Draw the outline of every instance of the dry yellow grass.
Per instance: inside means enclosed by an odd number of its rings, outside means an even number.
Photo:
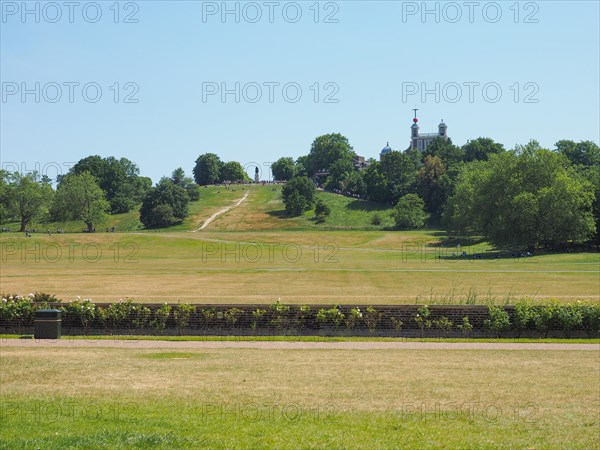
[[[600,296],[599,254],[549,255],[526,259],[474,260],[455,261],[436,258],[440,249],[421,247],[425,243],[435,243],[437,239],[432,233],[366,232],[203,232],[164,233],[37,235],[28,239],[9,234],[0,236],[1,249],[0,292],[8,293],[50,292],[67,301],[78,295],[100,302],[129,297],[141,302],[184,301],[195,303],[272,303],[278,298],[287,303],[374,304],[414,303],[418,296],[429,302],[457,302],[471,290],[478,292],[478,301],[485,301],[489,294],[501,303],[509,293],[515,298],[520,296],[553,297],[568,301],[580,298],[598,300]]]
[[[1,348],[1,376],[5,424],[2,432],[16,441],[18,435],[5,427],[20,427],[23,421],[14,422],[20,404],[26,409],[39,400],[47,410],[67,404],[89,409],[91,405],[104,412],[118,404],[127,414],[127,422],[115,423],[104,416],[102,422],[85,423],[86,417],[77,417],[82,429],[91,426],[139,428],[149,434],[165,426],[175,434],[213,437],[217,446],[265,446],[294,448],[302,445],[288,433],[314,432],[320,436],[320,443],[311,446],[395,447],[421,431],[423,435],[407,447],[436,447],[437,433],[442,433],[444,445],[466,447],[589,448],[600,443],[598,432],[600,417],[598,352],[543,351],[383,350],[276,350],[206,349],[200,350],[131,349],[124,343],[121,349],[74,349],[57,348],[29,349],[14,347]],[[36,423],[29,433],[46,435],[58,427],[58,423]],[[327,436],[329,428],[354,431],[352,438],[344,433]],[[299,414],[294,420],[282,420],[282,410]],[[70,427],[60,433],[78,434],[77,429]],[[50,380],[61,380],[58,386],[50,388]],[[264,439],[276,437],[280,440],[278,445]],[[25,420],[33,414],[29,408]]]
[[[306,405],[321,401],[332,401],[341,409],[365,411],[399,409],[404,402],[487,402],[506,407],[511,404],[531,402],[538,406],[538,418],[560,415],[573,408],[592,419],[598,420],[600,366],[597,352],[544,351],[382,350],[300,350],[206,349],[200,350],[128,349],[124,342],[121,349],[76,349],[52,348],[38,349],[2,348],[2,394],[8,396],[44,397],[44,392],[40,390],[51,379],[69,380],[60,389],[60,396],[76,398],[94,385],[93,396],[127,399],[134,398],[167,398],[193,402],[214,400],[225,401],[287,401]],[[181,387],[201,385],[202,389],[181,389]]]
[[[247,409],[259,405],[293,405],[305,412],[319,407],[340,415],[380,414],[401,420],[407,412],[450,423],[454,420],[436,416],[436,411],[470,411],[474,422],[487,421],[534,429],[557,439],[562,435],[567,443],[579,433],[588,433],[587,441],[592,443],[600,421],[600,369],[597,352],[543,351],[498,351],[330,350],[216,350],[212,349],[179,351],[128,349],[124,343],[121,349],[2,348],[2,395],[6,401],[26,400],[103,402],[108,400],[135,406],[141,416],[149,404],[182,416],[197,414],[206,405],[224,407],[233,412],[237,404]],[[48,380],[61,380],[60,388],[48,390]]]

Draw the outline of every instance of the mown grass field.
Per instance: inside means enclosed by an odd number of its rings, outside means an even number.
[[[556,298],[563,302],[581,299],[600,300],[600,253],[547,254],[528,258],[454,258],[452,254],[494,254],[487,245],[474,239],[448,240],[443,232],[432,230],[402,232],[384,230],[389,213],[366,202],[363,209],[356,209],[356,200],[326,193],[319,193],[332,207],[332,214],[323,228],[314,222],[312,211],[299,218],[284,218],[278,187],[249,186],[230,190],[214,187],[202,189],[202,200],[191,207],[191,217],[184,223],[170,230],[116,232],[48,234],[35,232],[30,239],[19,233],[0,233],[0,293],[25,295],[30,292],[49,292],[66,301],[81,296],[101,303],[129,297],[138,302],[242,303],[272,303],[279,298],[285,303],[364,304],[495,302],[511,302],[521,297]],[[251,192],[246,201],[217,218],[204,230],[195,232],[209,216],[240,199],[248,188]],[[134,213],[128,213],[115,223],[118,231],[133,221]],[[385,220],[377,227],[370,224],[370,217],[378,212]]]
[[[600,298],[599,254],[590,253],[536,256],[531,258],[473,259],[439,259],[455,248],[424,247],[425,242],[436,242],[435,232],[394,233],[386,232],[289,232],[212,232],[112,233],[48,235],[38,234],[30,238],[7,234],[1,235],[2,265],[0,276],[2,292],[25,295],[31,292],[49,292],[66,301],[80,296],[99,301],[114,301],[127,296],[139,302],[185,301],[195,303],[272,303],[279,298],[286,303],[365,304],[386,304],[422,302],[437,303],[483,302],[491,300],[502,303],[526,296],[540,299],[552,297],[564,301]]]
[[[598,397],[600,370],[597,351],[574,351],[352,350],[292,350],[226,349],[178,350],[128,348],[125,342],[122,348],[34,348],[2,347],[0,433],[3,448],[353,448],[475,448],[590,449],[599,447],[600,405]]]

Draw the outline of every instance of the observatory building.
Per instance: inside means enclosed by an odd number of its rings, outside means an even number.
[[[416,115],[417,109],[414,109],[415,115],[413,119],[413,125],[410,127],[411,131],[411,141],[410,146],[405,150],[417,150],[421,152],[425,151],[429,144],[436,138],[448,139],[447,130],[447,126],[442,119],[438,127],[438,133],[420,133],[419,130],[418,119]],[[388,143],[380,152],[380,160],[386,154],[392,151]]]

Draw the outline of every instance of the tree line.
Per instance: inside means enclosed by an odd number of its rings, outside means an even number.
[[[394,217],[398,228],[418,228],[428,224],[443,227],[456,234],[478,234],[500,247],[534,248],[542,245],[553,246],[574,242],[598,241],[600,225],[600,148],[591,141],[560,140],[553,149],[543,149],[536,140],[509,150],[491,139],[481,137],[470,141],[461,147],[454,145],[450,139],[434,139],[424,152],[413,150],[388,152],[378,161],[372,159],[363,167],[356,167],[356,153],[345,136],[336,133],[319,136],[313,141],[309,153],[296,159],[284,156],[271,165],[273,179],[286,182],[281,195],[289,215],[299,215],[316,207],[316,185],[332,191],[394,207]],[[200,199],[199,186],[220,183],[250,181],[241,164],[235,161],[223,162],[216,153],[204,153],[197,158],[190,177],[179,167],[152,187],[151,178],[140,176],[137,165],[125,158],[90,156],[82,159],[63,176],[58,177],[55,190],[50,179],[35,173],[22,174],[0,171],[0,218],[2,223],[17,221],[24,232],[31,222],[82,221],[90,232],[110,214],[125,213],[140,205],[140,221],[147,228],[161,228],[180,223],[189,215],[189,202]],[[322,202],[318,205],[319,223],[325,220],[329,209]]]
[[[193,170],[193,178],[187,176],[182,168],[175,169],[169,177],[162,177],[154,187],[150,178],[141,176],[138,166],[126,158],[89,156],[78,161],[66,174],[57,177],[55,190],[51,179],[34,172],[23,174],[18,172],[12,173],[0,169],[0,223],[17,221],[21,232],[26,231],[32,222],[45,223],[67,221],[80,221],[84,223],[87,231],[94,232],[96,225],[105,221],[109,214],[126,213],[140,205],[140,222],[147,228],[160,228],[178,224],[189,215],[189,202],[200,200],[199,185],[227,182],[250,181],[239,161],[222,162],[216,154],[209,153],[199,157]]]
[[[428,223],[433,226],[441,226],[456,234],[481,235],[497,247],[532,249],[541,246],[555,247],[567,244],[595,241],[598,246],[600,225],[600,148],[594,142],[563,140],[556,143],[554,149],[545,149],[535,140],[508,150],[491,139],[482,137],[470,141],[461,147],[454,145],[450,139],[435,138],[423,152],[413,149],[387,152],[378,162],[372,158],[364,168],[356,168],[356,154],[346,137],[340,134],[327,134],[314,139],[309,154],[298,158],[282,157],[272,164],[274,179],[288,182],[282,195],[289,215],[298,215],[314,207],[315,193],[306,181],[310,179],[325,189],[395,207],[393,214],[398,228],[408,229],[421,227]]]

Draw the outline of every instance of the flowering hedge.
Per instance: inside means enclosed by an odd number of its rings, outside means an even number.
[[[25,296],[3,294],[0,306],[0,332],[20,332],[32,328],[35,310],[52,307],[62,310],[62,334],[113,334],[125,332],[131,334],[211,334],[244,335],[255,334],[266,335],[307,334],[405,336],[428,336],[495,337],[512,336],[547,337],[551,335],[565,337],[584,336],[592,338],[600,336],[600,304],[587,301],[566,304],[550,301],[540,304],[531,304],[523,300],[513,305],[498,306],[490,305],[399,305],[361,306],[285,305],[278,301],[270,305],[193,305],[185,303],[169,304],[139,304],[127,299],[110,304],[95,304],[91,299],[78,297],[71,301],[64,303],[52,295],[41,293],[32,293]]]

